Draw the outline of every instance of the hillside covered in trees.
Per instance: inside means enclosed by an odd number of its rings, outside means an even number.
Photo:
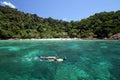
[[[39,17],[35,14],[32,14],[26,13],[19,11],[16,9],[11,8],[7,6],[0,6],[0,39],[6,39],[15,38],[19,39],[34,38],[105,38],[105,37],[107,38],[115,34],[120,33],[120,10],[119,10],[115,12],[105,12],[97,13],[92,16],[88,17],[90,18],[83,19],[80,21],[73,21],[69,22],[55,19],[51,18],[52,17],[46,18]]]

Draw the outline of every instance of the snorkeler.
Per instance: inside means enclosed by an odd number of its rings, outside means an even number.
[[[62,62],[66,60],[67,58],[66,57],[62,59],[63,58],[58,58],[58,56],[50,56],[46,57],[42,56],[38,56],[40,60],[41,61],[45,61],[54,62],[52,61]]]

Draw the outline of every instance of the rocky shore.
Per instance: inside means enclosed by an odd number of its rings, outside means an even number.
[[[109,38],[111,40],[120,40],[120,33],[118,33],[114,35]]]

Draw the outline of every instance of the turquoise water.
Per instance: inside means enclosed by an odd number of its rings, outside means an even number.
[[[63,41],[51,41],[23,40],[22,41],[18,40],[13,40],[3,41],[1,39],[0,44],[0,80],[120,80],[120,41],[81,41],[77,40]],[[37,57],[38,55],[47,56],[57,55],[62,58],[67,57],[67,60],[63,62],[57,63],[59,62],[41,62]]]

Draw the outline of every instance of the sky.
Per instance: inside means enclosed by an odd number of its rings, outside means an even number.
[[[7,5],[11,7],[11,8],[15,8],[26,13],[36,14],[40,17],[46,18],[51,17],[55,19],[63,20],[68,21],[72,21],[70,20],[77,21],[78,21],[82,19],[88,18],[90,16],[96,14],[94,13],[105,12],[103,11],[107,12],[120,10],[120,0],[0,0],[0,5]]]

